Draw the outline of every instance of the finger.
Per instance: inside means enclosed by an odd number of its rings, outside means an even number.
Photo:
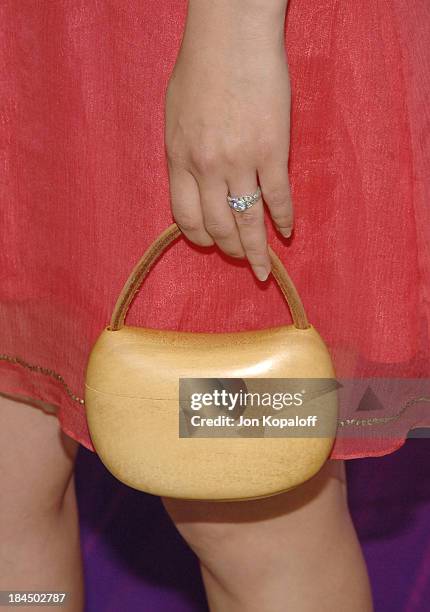
[[[169,165],[169,178],[172,214],[177,224],[181,230],[190,241],[201,246],[209,246],[215,243],[204,227],[204,222],[200,202],[200,197],[198,185],[193,175],[183,168],[179,168]]]
[[[228,188],[224,180],[218,179],[213,179],[199,178],[198,182],[200,195],[200,200],[203,214],[204,224],[207,232],[213,239],[220,249],[230,256],[237,257],[245,257],[238,230],[227,201]]]
[[[270,259],[267,246],[267,237],[264,219],[264,211],[261,197],[252,207],[247,210],[239,212],[232,210],[232,213],[239,231],[240,239],[247,258],[248,259],[257,278],[262,281],[266,280],[271,270]],[[255,192],[257,188],[257,181],[255,173],[251,173],[243,172],[240,177],[229,179],[228,182],[229,191],[231,195],[240,195],[251,194]]]
[[[271,217],[281,234],[285,237],[289,237],[292,231],[294,220],[294,214],[287,168],[287,162],[281,163],[278,161],[270,160],[262,167],[258,169],[258,175],[260,184],[263,194],[263,198],[269,209]]]

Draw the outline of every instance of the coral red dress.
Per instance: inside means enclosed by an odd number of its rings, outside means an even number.
[[[108,320],[123,283],[149,243],[171,222],[168,176],[164,145],[164,91],[178,51],[186,15],[186,0],[42,2],[2,2],[0,64],[2,89],[1,120],[2,203],[0,289],[0,392],[42,400],[56,407],[61,426],[66,433],[93,451],[85,417],[84,378],[89,349]],[[331,457],[346,458],[385,454],[400,447],[410,427],[430,426],[430,402],[422,398],[430,375],[430,9],[429,0],[386,0],[343,2],[290,0],[286,21],[285,40],[292,85],[291,142],[289,173],[296,216],[294,238],[284,242],[269,225],[270,242],[283,260],[300,293],[309,317],[330,347],[338,376],[358,379],[420,379],[409,387],[409,408],[402,413],[395,397],[387,412],[398,415],[396,435],[383,436],[373,413],[370,426],[342,421],[341,429],[352,433],[339,436]],[[264,286],[255,281],[247,266],[233,262],[214,249],[198,249],[183,240],[170,249],[155,267],[128,313],[127,324],[196,331],[229,331],[267,327],[291,322],[273,279]]]

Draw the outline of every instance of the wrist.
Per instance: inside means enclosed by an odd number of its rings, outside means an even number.
[[[247,45],[247,40],[251,43],[262,42],[266,44],[272,42],[278,43],[283,40],[284,34],[285,16],[288,0],[189,0],[188,5],[185,33],[188,37],[201,39],[202,37],[211,42],[211,37],[220,42],[229,40],[233,43],[239,45]]]

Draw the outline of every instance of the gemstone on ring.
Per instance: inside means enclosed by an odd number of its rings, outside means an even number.
[[[242,212],[250,208],[257,202],[261,195],[261,190],[259,186],[254,194],[247,194],[239,196],[232,196],[228,195],[227,198],[230,207],[234,210],[238,212]]]

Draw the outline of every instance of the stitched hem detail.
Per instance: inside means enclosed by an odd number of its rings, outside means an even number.
[[[42,366],[30,363],[18,356],[14,356],[2,353],[4,354],[0,354],[0,360],[9,361],[7,362],[18,364],[33,371],[49,376],[59,381],[63,386],[71,399],[81,404],[85,404],[84,399],[75,394],[69,386],[65,381],[62,375],[55,371],[49,368]]]
[[[366,419],[349,418],[343,419],[338,419],[338,427],[344,427],[350,426],[354,427],[378,425],[383,425],[398,420],[411,405],[422,402],[430,402],[430,396],[422,396],[420,397],[412,398],[405,402],[397,413],[384,417],[374,417]],[[13,356],[4,353],[0,355],[0,360],[2,360],[17,364],[36,372],[52,377],[60,382],[64,387],[70,398],[82,405],[85,405],[85,400],[76,395],[65,381],[62,375],[55,371],[49,368],[35,364],[30,363],[18,356]]]

